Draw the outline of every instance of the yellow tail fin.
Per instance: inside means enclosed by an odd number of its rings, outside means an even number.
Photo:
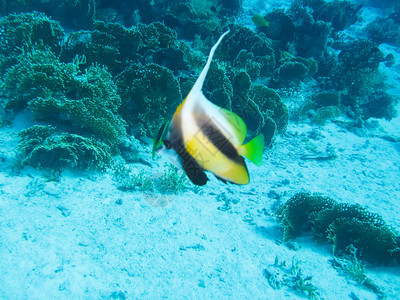
[[[239,150],[239,153],[253,162],[256,166],[260,166],[262,163],[262,159],[264,143],[264,134],[260,134],[254,138],[247,143],[241,146]]]

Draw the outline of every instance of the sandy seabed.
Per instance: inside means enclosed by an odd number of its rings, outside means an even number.
[[[333,268],[329,262],[333,257],[331,245],[316,243],[308,235],[295,240],[296,248],[281,244],[282,234],[273,212],[274,207],[301,191],[321,193],[341,202],[353,204],[358,203],[381,216],[395,229],[400,230],[400,211],[398,202],[400,190],[399,118],[390,122],[373,120],[374,128],[365,136],[356,135],[333,123],[320,127],[304,124],[291,123],[284,135],[277,138],[273,147],[265,152],[263,165],[258,168],[250,164],[251,183],[246,186],[226,185],[213,178],[206,186],[198,190],[191,185],[178,195],[136,191],[127,192],[118,190],[111,174],[63,172],[58,181],[48,181],[45,173],[27,167],[17,174],[10,171],[16,137],[11,128],[1,130],[3,164],[0,175],[0,278],[0,299],[94,299],[124,296],[129,299],[146,299],[167,298],[180,299],[235,298],[279,299],[283,297],[296,299],[305,296],[289,288],[272,289],[263,272],[274,264],[276,258],[290,266],[292,260],[298,261],[303,274],[313,277],[311,281],[323,299],[349,299],[350,295],[365,299],[377,299],[375,294]],[[366,273],[391,300],[400,295],[400,277],[399,266],[389,267],[366,265]],[[155,160],[150,167],[141,164],[135,167],[145,170],[148,176],[156,176],[165,169],[163,160]],[[325,153],[327,147],[335,151],[337,159],[319,160]],[[150,161],[149,145],[143,148],[143,158]]]

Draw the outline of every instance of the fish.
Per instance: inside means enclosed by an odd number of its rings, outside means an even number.
[[[256,25],[261,27],[265,26],[269,26],[270,24],[264,17],[258,14],[255,14],[251,19]]]
[[[185,171],[189,179],[196,185],[203,186],[209,181],[206,172],[211,172],[218,179],[225,183],[231,183],[239,185],[248,184],[250,180],[249,173],[244,158],[245,157],[259,167],[262,163],[262,159],[264,144],[264,137],[261,133],[248,142],[244,144],[247,134],[247,128],[243,119],[233,112],[216,105],[207,99],[202,92],[203,85],[215,52],[222,40],[229,32],[229,30],[222,34],[211,50],[207,62],[189,93],[183,101],[177,108],[171,120],[162,125],[154,141],[152,154],[158,153],[167,158],[177,167]]]

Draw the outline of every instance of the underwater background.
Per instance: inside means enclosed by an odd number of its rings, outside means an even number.
[[[400,93],[400,4],[394,0],[327,1],[323,0],[181,0],[122,1],[96,0],[0,0],[0,299],[303,299],[400,299],[400,120],[398,116]],[[210,49],[228,28],[229,32],[216,51],[202,91],[210,101],[239,115],[247,125],[249,138],[261,133],[265,136],[263,163],[259,168],[249,163],[250,184],[244,185],[225,184],[209,174],[210,181],[203,187],[193,185],[184,174],[161,156],[152,157],[152,140],[162,124],[170,119],[193,85],[206,62]]]

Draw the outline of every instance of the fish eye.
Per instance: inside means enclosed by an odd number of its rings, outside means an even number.
[[[167,140],[164,140],[163,142],[166,148],[167,149],[171,149],[172,148],[172,144]]]

